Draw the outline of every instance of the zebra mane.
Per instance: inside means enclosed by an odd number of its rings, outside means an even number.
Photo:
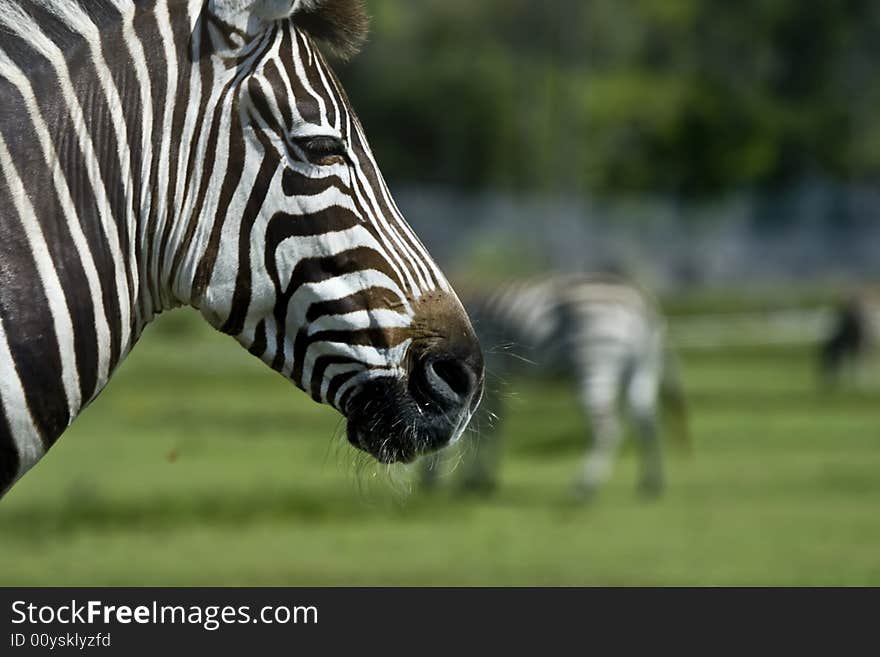
[[[214,6],[232,14],[239,12],[250,12],[264,22],[269,22],[287,19],[295,16],[296,25],[308,33],[313,39],[329,48],[334,54],[344,59],[349,59],[358,53],[367,37],[369,26],[369,19],[365,6],[364,0],[214,0]]]
[[[335,55],[346,60],[357,54],[367,39],[369,28],[369,18],[363,0],[223,0],[222,5],[232,11],[244,10],[253,5],[255,14],[264,21],[281,20],[295,16],[297,25],[319,43],[325,46]],[[34,0],[34,4],[69,24],[77,24],[76,18],[84,13],[86,4],[81,0],[62,2],[55,0]],[[12,0],[0,0],[0,30],[4,31],[12,24],[29,24],[29,14],[19,3]],[[100,16],[101,3],[94,3],[90,8]],[[109,0],[108,5],[122,4],[115,0]]]
[[[349,59],[358,53],[367,39],[369,27],[369,20],[363,0],[301,0],[296,11],[296,24],[306,31],[317,41],[325,45],[335,54],[343,59]]]

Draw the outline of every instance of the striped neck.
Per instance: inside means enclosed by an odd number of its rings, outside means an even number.
[[[199,58],[201,1],[186,4],[157,2],[154,7],[124,3],[89,14],[77,2],[35,4],[24,11],[18,3],[0,2],[0,25],[5,33],[0,50],[0,94],[4,98],[0,127],[0,241],[4,246],[0,257],[26,285],[7,285],[0,296],[0,384],[8,432],[16,438],[17,477],[33,465],[102,389],[154,315],[186,302],[194,273],[187,255],[201,246],[195,230],[206,185],[198,183],[206,163],[223,166],[206,155],[211,151],[211,131],[204,124],[217,86],[210,58]],[[8,476],[0,471],[0,490]]]

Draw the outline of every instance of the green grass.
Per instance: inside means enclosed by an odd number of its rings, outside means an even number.
[[[576,505],[568,494],[582,456],[584,429],[572,393],[559,385],[525,384],[513,400],[505,426],[507,439],[500,490],[491,498],[458,497],[446,491],[427,497],[407,493],[405,469],[388,473],[355,457],[341,435],[338,417],[256,362],[230,339],[192,326],[186,314],[151,328],[100,399],[86,411],[49,455],[0,502],[0,585],[357,585],[434,584],[457,585],[880,585],[880,390],[824,396],[815,389],[809,353],[797,349],[767,349],[685,354],[683,360],[696,444],[692,457],[668,450],[668,493],[658,501],[644,502],[635,493],[638,460],[634,445],[624,450],[609,486],[590,505]]]

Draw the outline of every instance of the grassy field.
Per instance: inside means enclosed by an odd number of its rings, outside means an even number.
[[[636,495],[637,454],[634,446],[625,450],[609,487],[589,505],[574,504],[569,494],[586,438],[572,394],[562,386],[524,385],[513,401],[506,425],[507,451],[500,490],[492,498],[461,497],[445,492],[426,497],[409,493],[406,470],[385,471],[356,459],[341,434],[337,415],[311,401],[227,339],[173,315],[151,328],[100,399],[88,409],[46,458],[0,504],[0,585],[753,585],[880,585],[880,389],[825,396],[816,391],[809,352],[797,349],[763,349],[684,354],[683,363],[697,445],[691,458],[669,450],[669,487],[663,499],[646,503]]]

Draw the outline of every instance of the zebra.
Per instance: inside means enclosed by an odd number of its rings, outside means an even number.
[[[641,491],[652,496],[660,493],[664,485],[664,471],[657,425],[658,403],[663,400],[668,406],[680,437],[688,442],[684,400],[666,344],[665,322],[654,300],[620,277],[601,274],[552,275],[534,280],[511,282],[487,294],[479,293],[463,297],[485,351],[487,373],[502,382],[515,375],[556,374],[577,385],[579,400],[591,427],[592,445],[588,449],[575,487],[577,494],[587,497],[596,492],[610,477],[616,452],[624,437],[619,409],[623,402],[635,422],[642,448]],[[497,386],[487,385],[486,396],[475,424],[479,433],[458,456],[465,461],[461,481],[464,488],[488,492],[496,486],[495,475],[499,458],[498,430],[503,412],[503,393]],[[443,463],[438,457],[427,457],[422,461],[421,484],[428,489],[436,485]]]
[[[859,379],[862,375],[861,368],[868,359],[877,332],[872,301],[866,292],[849,295],[834,309],[832,322],[820,340],[818,355],[819,370],[822,383],[827,387],[834,387],[840,383],[845,374],[851,374],[853,379]]]
[[[407,462],[459,439],[482,396],[483,364],[478,340],[458,297],[395,205],[344,90],[317,44],[344,58],[354,55],[366,37],[368,18],[361,0],[0,0],[0,431],[0,494],[4,493],[45,454],[75,418],[98,395],[151,320],[161,312],[187,305],[312,397],[346,416],[348,442],[383,463]]]

